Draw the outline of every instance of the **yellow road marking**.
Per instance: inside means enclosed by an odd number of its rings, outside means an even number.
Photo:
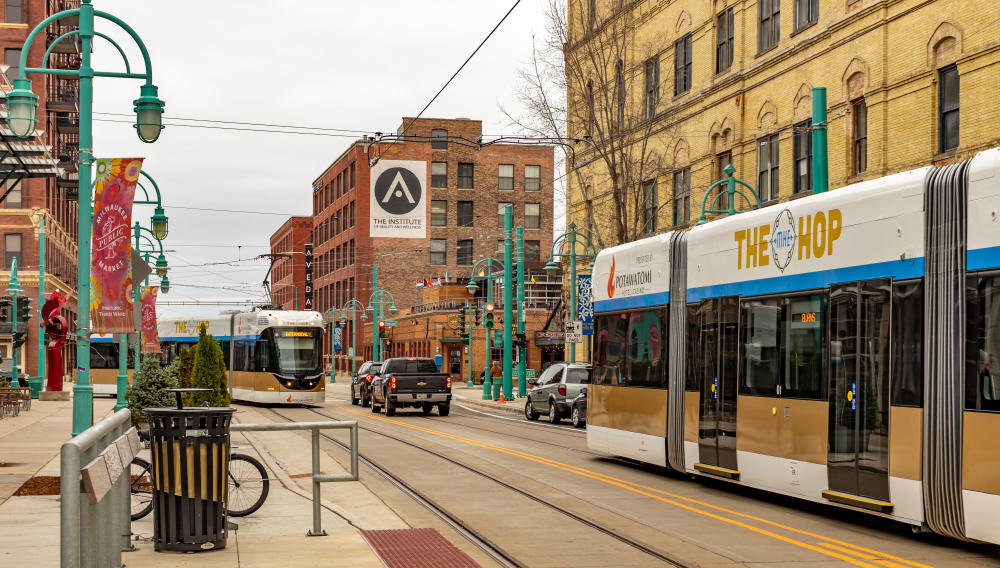
[[[844,552],[848,554],[852,554],[866,560],[871,561],[890,568],[905,568],[905,565],[871,555],[858,552],[842,547],[837,546],[828,542],[821,542],[819,545]]]
[[[655,488],[520,451],[424,427],[326,402],[339,409],[417,431],[514,456],[616,486],[631,492],[652,498],[698,514],[719,520],[797,546],[839,559],[854,565],[870,568],[877,568],[872,564],[833,550],[829,543],[875,555],[871,560],[881,566],[893,566],[887,561],[897,561],[916,568],[934,568],[928,565],[906,560],[899,557],[786,525]],[[828,541],[821,547],[797,540],[736,520],[678,502],[683,501],[770,525],[788,531]],[[867,556],[856,552],[851,553],[861,557]]]

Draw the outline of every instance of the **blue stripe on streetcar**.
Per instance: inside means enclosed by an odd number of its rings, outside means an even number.
[[[977,270],[998,267],[1000,267],[1000,246],[978,249],[967,251],[967,270]]]
[[[600,312],[614,311],[640,307],[648,307],[669,304],[669,291],[604,300],[594,301],[594,312]]]

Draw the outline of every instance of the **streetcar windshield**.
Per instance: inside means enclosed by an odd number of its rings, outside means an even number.
[[[299,372],[317,372],[320,368],[320,358],[321,354],[320,337],[317,332],[310,330],[276,330],[275,335],[276,350],[278,357],[278,364],[280,371],[288,373]]]

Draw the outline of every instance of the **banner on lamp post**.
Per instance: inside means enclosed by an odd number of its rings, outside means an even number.
[[[158,287],[150,286],[145,288],[141,298],[141,353],[160,353],[160,346],[158,335],[157,322],[155,305],[158,291]]]
[[[131,297],[133,282],[131,259],[131,217],[134,194],[142,163],[142,158],[97,159],[94,170],[96,174],[91,243],[91,291],[90,304],[92,333],[132,333],[136,328]]]

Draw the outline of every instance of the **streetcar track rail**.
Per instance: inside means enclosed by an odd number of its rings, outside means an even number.
[[[434,450],[426,448],[403,439],[359,424],[359,428],[425,452],[496,483],[577,521],[663,562],[679,568],[696,568],[697,565],[686,562],[656,548],[629,537],[614,529],[551,501],[535,493],[512,484],[504,480]],[[446,514],[448,518],[457,521],[477,535],[473,530],[428,498],[422,498],[435,505],[429,509],[436,513],[440,510]],[[307,406],[304,409],[329,419],[337,419]],[[343,448],[343,444],[328,436],[324,436]],[[385,470],[385,474],[391,476],[398,481],[405,483]],[[490,542],[479,534],[478,539],[484,542]],[[483,548],[477,541],[469,539],[474,544]],[[276,414],[287,420],[287,418],[272,410]],[[359,459],[364,457],[359,453]]]

